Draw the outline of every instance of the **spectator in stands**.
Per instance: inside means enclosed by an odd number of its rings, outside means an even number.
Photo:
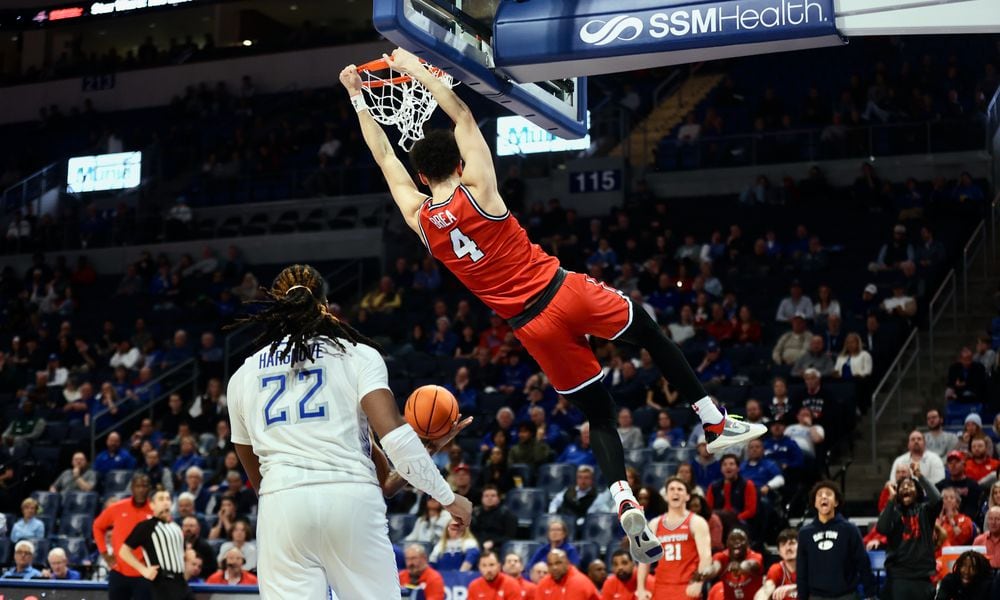
[[[206,584],[213,585],[226,585],[230,586],[243,585],[257,585],[257,579],[255,575],[246,570],[245,563],[245,559],[240,549],[234,547],[226,551],[220,565],[221,568],[206,579]]]
[[[645,447],[642,431],[634,425],[631,410],[626,407],[622,407],[618,413],[618,425],[617,430],[621,439],[624,450],[628,451]]]
[[[798,598],[850,598],[856,593],[859,583],[863,586],[863,598],[874,598],[876,587],[869,560],[857,528],[836,511],[843,500],[838,485],[831,481],[819,481],[810,492],[810,504],[817,510],[817,519],[800,530],[798,536],[798,547],[796,581]]]
[[[950,572],[942,579],[935,598],[939,600],[968,600],[991,597],[996,597],[997,582],[992,575],[990,561],[987,557],[975,550],[966,550],[955,561]]]
[[[917,247],[915,255],[917,265],[924,273],[932,272],[944,263],[947,257],[947,252],[944,244],[935,239],[933,229],[927,225],[923,225],[920,230],[921,244]]]
[[[559,550],[566,553],[571,563],[575,564],[579,564],[579,555],[577,549],[572,545],[568,539],[568,532],[567,527],[561,519],[557,518],[552,518],[549,522],[546,543],[535,552],[527,562],[533,565],[539,562],[545,562],[545,558],[552,550]]]
[[[544,443],[550,447],[561,447],[565,442],[565,435],[560,427],[553,423],[546,423],[546,410],[540,404],[543,402],[542,397],[543,392],[537,388],[533,388],[529,393],[529,400],[533,404],[528,410],[528,412],[531,424],[534,429],[536,439]]]
[[[718,387],[727,383],[732,376],[733,372],[731,362],[722,356],[722,350],[718,341],[710,337],[705,346],[705,354],[703,360],[695,369],[697,375],[700,381],[709,389]]]
[[[983,192],[973,180],[970,172],[962,172],[958,183],[952,191],[951,197],[953,201],[960,205],[972,205],[974,210],[979,208],[984,198]]]
[[[174,473],[186,473],[190,467],[194,467],[205,468],[205,462],[203,457],[199,454],[197,444],[195,440],[192,436],[183,436],[180,441],[180,452],[171,467]]]
[[[980,482],[986,477],[994,472],[1000,464],[1000,460],[994,458],[987,452],[987,439],[985,435],[979,435],[970,441],[970,456],[966,459],[965,470],[966,474],[972,479]]]
[[[881,306],[882,310],[889,315],[907,323],[916,315],[918,307],[916,299],[906,289],[906,283],[902,280],[896,280],[892,286],[892,295],[881,302]]]
[[[807,352],[801,355],[795,362],[792,367],[791,373],[793,376],[800,377],[804,374],[805,370],[810,368],[819,371],[822,376],[827,376],[834,373],[834,364],[829,354],[824,348],[824,337],[817,335],[813,335],[810,339]]]
[[[927,452],[923,435],[919,430],[913,430],[908,437],[908,451],[894,460],[891,471],[895,473],[899,464],[910,465],[915,463],[919,465],[919,471],[924,474],[931,483],[935,484],[944,478],[944,469],[942,460],[936,453]]]
[[[727,536],[726,549],[713,555],[712,560],[711,571],[707,579],[720,579],[712,588],[722,590],[722,593],[710,591],[710,596],[729,598],[753,598],[763,583],[760,575],[763,568],[763,556],[749,548],[749,537],[742,529],[733,529]]]
[[[202,569],[202,559],[192,550],[188,548],[185,552],[185,577],[190,585],[191,584],[204,583],[204,579],[201,577]]]
[[[195,552],[198,557],[202,562],[202,571],[206,573],[213,573],[218,568],[216,554],[212,547],[208,542],[201,534],[202,530],[202,526],[198,518],[192,515],[181,518],[182,532],[184,536],[185,548]]]
[[[417,542],[434,543],[440,540],[445,529],[451,521],[451,515],[446,511],[442,510],[440,503],[425,494],[421,499],[417,518],[411,531],[403,540],[410,542]]]
[[[740,465],[738,457],[733,454],[726,454],[721,458],[720,463],[722,478],[713,482],[706,490],[706,500],[710,508],[723,515],[733,516],[742,523],[747,524],[757,515],[758,491],[754,483],[744,478],[740,472]]]
[[[610,498],[605,498],[606,492],[597,490],[594,486],[595,471],[593,467],[585,464],[578,467],[576,471],[576,486],[566,488],[555,495],[549,505],[547,510],[551,514],[560,514],[573,519],[580,525],[587,514],[595,512],[609,512],[608,507]]]
[[[165,467],[160,461],[159,451],[155,448],[151,448],[144,453],[144,462],[138,471],[145,474],[149,477],[154,490],[161,490],[166,491],[173,496],[174,486],[174,481],[173,476],[169,468]]]
[[[949,367],[946,383],[945,399],[965,403],[981,403],[985,397],[986,383],[986,372],[982,364],[974,361],[972,349],[964,346],[960,352],[958,360]]]
[[[195,508],[198,513],[205,513],[211,496],[204,483],[204,472],[199,466],[189,466],[184,472],[186,487],[185,491],[193,495],[195,499]],[[175,475],[180,475],[175,469]]]
[[[478,563],[480,551],[478,541],[468,528],[460,526],[452,521],[445,529],[439,541],[435,544],[428,561],[437,569],[443,571],[471,571],[474,565]]]
[[[748,442],[746,449],[746,458],[740,466],[740,473],[755,485],[759,493],[759,497],[763,502],[772,492],[780,493],[780,489],[786,484],[781,468],[776,462],[765,456],[765,445],[763,440],[759,438]]]
[[[986,554],[989,559],[991,567],[995,569],[1000,568],[1000,506],[993,506],[988,511],[986,517],[986,530],[974,539],[973,545],[986,547]]]
[[[981,417],[976,413],[969,413],[965,418],[963,431],[959,436],[959,444],[957,448],[961,450],[967,454],[971,453],[972,445],[972,441],[978,438],[982,438],[985,442],[986,446],[986,455],[990,457],[995,456],[993,440],[983,431]]]
[[[942,457],[947,455],[958,446],[959,440],[957,435],[951,432],[944,430],[944,424],[940,410],[931,407],[926,414],[926,422],[928,431],[924,433],[926,447],[930,451]]]
[[[140,427],[132,435],[130,441],[130,448],[131,452],[142,455],[142,447],[145,442],[149,442],[152,447],[157,448],[161,446],[163,439],[161,433],[155,430],[152,420],[148,418],[144,418],[140,423]]]
[[[770,435],[764,439],[765,456],[777,463],[784,474],[788,475],[797,475],[804,464],[804,452],[797,441],[786,435],[786,423],[782,420],[773,420],[769,425]]]
[[[477,540],[481,541],[484,553],[493,550],[501,548],[506,542],[516,538],[517,534],[517,518],[510,510],[501,505],[500,494],[496,485],[490,484],[483,487],[481,498],[481,506],[474,508],[471,529]]]
[[[220,378],[213,377],[207,381],[205,392],[196,397],[188,410],[188,415],[192,421],[192,426],[199,431],[206,432],[218,424],[220,417],[226,417],[228,413],[226,393]]]
[[[27,540],[23,540],[15,543],[14,556],[14,565],[3,573],[0,579],[34,579],[42,577],[42,573],[32,566],[34,559],[35,551],[35,547],[33,543]]]
[[[35,403],[26,397],[21,403],[21,408],[17,415],[3,432],[3,441],[9,452],[16,456],[21,453],[26,452],[32,441],[41,437],[45,430],[46,420],[35,412]]]
[[[814,313],[814,306],[812,302],[808,297],[804,296],[801,284],[797,281],[793,281],[790,287],[790,294],[780,302],[776,315],[775,320],[779,322],[789,322],[800,315],[804,320],[812,320]]]
[[[799,312],[791,319],[792,329],[784,333],[778,340],[772,352],[772,359],[775,364],[780,365],[792,366],[807,351],[812,335],[807,328],[804,313]]]
[[[98,475],[103,476],[112,470],[132,470],[136,468],[136,460],[131,454],[121,448],[121,437],[115,430],[108,435],[106,442],[106,450],[98,454],[93,466]]]
[[[404,549],[405,569],[399,573],[401,587],[409,590],[422,589],[424,596],[427,600],[445,600],[444,581],[439,572],[429,566],[426,550],[421,544],[410,544]]]
[[[975,352],[973,356],[973,360],[978,363],[983,365],[987,378],[991,378],[998,366],[998,355],[996,351],[991,348],[991,338],[988,336],[979,336],[976,341]]]
[[[869,270],[873,272],[882,272],[900,269],[900,264],[906,261],[914,261],[916,256],[913,247],[907,240],[907,231],[905,226],[901,224],[896,224],[893,229],[892,239],[881,247],[875,261],[869,265]]]
[[[670,414],[667,410],[660,410],[657,416],[657,421],[656,428],[650,435],[648,441],[648,446],[656,450],[672,447],[679,447],[684,445],[685,441],[685,434],[683,428],[674,426]]]
[[[71,468],[64,470],[50,487],[49,491],[55,493],[63,493],[71,491],[77,491],[88,492],[93,490],[97,482],[97,477],[95,471],[89,468],[88,462],[86,456],[83,452],[77,452],[73,454],[71,461]]]
[[[888,579],[884,596],[891,599],[928,598],[933,594],[933,586],[929,580],[935,569],[935,522],[941,510],[942,502],[941,496],[930,480],[924,477],[918,464],[911,462],[910,471],[913,476],[901,478],[893,494],[891,489],[889,501],[879,517],[876,530],[887,539],[886,568]]]
[[[81,579],[81,575],[78,571],[69,568],[69,563],[67,555],[64,549],[60,547],[55,547],[50,550],[47,557],[49,568],[41,570],[41,578],[56,580],[71,580],[75,581]]]
[[[552,595],[567,600],[596,600],[599,596],[596,588],[588,576],[578,570],[574,565],[577,561],[572,559],[568,552],[556,548],[546,551],[546,561],[548,568],[548,574],[540,580],[536,589],[536,598],[543,598]]]
[[[536,438],[536,430],[531,423],[521,423],[518,427],[518,443],[512,446],[508,454],[508,464],[516,464],[521,463],[528,464],[535,468],[539,465],[551,461],[554,454],[551,447]]]
[[[785,432],[799,447],[804,455],[812,459],[816,457],[816,448],[825,441],[825,430],[822,425],[814,423],[813,411],[808,407],[803,406],[796,412],[796,422],[788,427]]]
[[[499,557],[496,551],[483,549],[478,561],[478,568],[480,575],[469,584],[468,591],[468,598],[515,598],[522,597],[520,580],[501,572]]]
[[[93,537],[99,551],[111,569],[108,578],[108,595],[115,598],[136,596],[143,597],[149,594],[149,582],[138,572],[123,561],[116,560],[116,556],[135,525],[153,516],[149,500],[151,488],[148,477],[142,474],[135,474],[130,482],[131,496],[121,500],[108,504],[93,522]],[[136,547],[138,561],[144,560],[141,549]],[[106,540],[108,528],[112,530],[110,546]]]
[[[947,536],[943,544],[945,546],[961,546],[968,545],[972,542],[974,534],[974,527],[972,518],[960,511],[960,498],[957,490],[948,486],[940,491],[942,502],[942,509],[936,525],[946,532]]]
[[[119,342],[115,352],[110,358],[109,363],[112,368],[120,366],[124,367],[128,370],[136,370],[141,361],[142,356],[138,349],[132,346],[128,339],[122,339]]]
[[[841,316],[841,308],[838,300],[833,297],[832,288],[827,283],[821,283],[817,290],[817,299],[813,306],[814,315],[818,323],[828,319],[836,314],[837,318]]]
[[[218,500],[217,522],[210,528],[208,536],[209,540],[221,539],[232,540],[232,532],[235,527],[236,520],[242,516],[237,511],[237,506],[235,500],[229,496],[221,496]]]
[[[860,336],[852,332],[846,336],[843,350],[839,355],[833,369],[833,375],[837,378],[848,380],[869,377],[873,370],[872,357],[867,351],[863,349]]]
[[[578,466],[583,465],[596,466],[596,460],[591,445],[589,423],[585,422],[579,428],[579,438],[578,442],[568,444],[555,462],[574,464]]]
[[[722,476],[720,461],[712,453],[707,450],[707,443],[703,435],[696,440],[696,445],[698,454],[691,463],[694,471],[695,480],[703,489],[707,489],[711,484]]]
[[[772,399],[768,406],[768,417],[773,421],[777,421],[786,420],[787,416],[795,416],[790,414],[792,405],[788,394],[787,383],[783,377],[775,377],[772,383]]]
[[[36,516],[39,510],[39,503],[33,498],[25,498],[21,503],[21,508],[22,518],[14,522],[10,531],[10,540],[15,543],[23,539],[45,539],[45,524]]]
[[[807,368],[803,373],[803,378],[805,385],[805,389],[798,392],[793,399],[793,405],[797,407],[804,407],[811,409],[813,421],[827,429],[838,425],[836,411],[837,406],[822,387],[822,377],[820,372],[813,368]]]
[[[762,336],[762,330],[759,321],[753,318],[750,308],[745,305],[740,307],[737,316],[733,321],[733,331],[732,342],[737,346],[754,346],[760,343]]]
[[[360,307],[371,312],[390,314],[401,307],[402,303],[402,297],[389,276],[383,276],[380,281],[378,288],[366,294],[362,299],[360,303]]]
[[[981,489],[979,482],[966,474],[966,457],[961,451],[953,450],[948,453],[946,459],[947,477],[936,484],[939,491],[949,488],[955,491],[959,498],[961,512],[973,519],[977,516],[980,506],[979,500]]]
[[[864,287],[860,298],[854,308],[854,313],[857,317],[866,318],[870,318],[876,315],[880,304],[878,300],[878,287],[873,283],[869,283]],[[872,331],[871,326],[867,330]],[[871,351],[871,347],[868,347],[869,351]]]

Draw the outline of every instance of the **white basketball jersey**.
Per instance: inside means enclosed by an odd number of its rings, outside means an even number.
[[[259,458],[262,477],[260,495],[295,487],[328,483],[362,483],[378,485],[374,464],[370,458],[371,448],[368,420],[360,404],[361,399],[371,391],[388,387],[386,366],[379,352],[367,345],[352,346],[348,340],[339,340],[346,348],[345,352],[322,338],[311,340],[315,361],[288,359],[283,363],[265,347],[248,357],[230,379],[227,394],[234,443],[250,445]]]

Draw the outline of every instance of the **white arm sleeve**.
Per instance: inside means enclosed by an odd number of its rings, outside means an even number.
[[[382,437],[381,442],[387,456],[393,464],[398,474],[415,487],[431,496],[445,506],[452,504],[455,499],[455,494],[441,475],[427,451],[409,424],[404,424]]]

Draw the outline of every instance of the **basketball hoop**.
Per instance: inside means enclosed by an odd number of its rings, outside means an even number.
[[[356,67],[362,81],[362,88],[366,97],[369,111],[376,122],[385,125],[395,125],[401,133],[399,144],[404,150],[409,151],[415,141],[423,138],[423,125],[430,117],[438,105],[430,90],[406,74],[391,68],[385,59],[378,59]],[[421,60],[427,70],[450,88],[457,84],[449,74]]]

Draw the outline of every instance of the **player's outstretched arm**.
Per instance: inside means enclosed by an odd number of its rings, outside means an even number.
[[[416,232],[419,232],[417,216],[420,207],[426,198],[419,190],[403,164],[398,158],[390,141],[381,127],[372,117],[367,109],[361,109],[357,113],[363,137],[386,181],[395,202],[408,226]],[[352,98],[362,97],[361,80],[355,65],[349,65],[340,72],[340,80]]]
[[[395,49],[391,56],[384,55],[385,60],[391,67],[409,75],[430,90],[439,105],[455,124],[454,134],[464,163],[462,178],[463,183],[477,189],[481,195],[484,191],[491,196],[497,187],[497,182],[491,152],[474,116],[469,108],[450,87],[443,83],[426,69],[416,56],[404,49]]]
[[[390,498],[396,495],[407,483],[396,471],[392,470],[385,455],[377,445],[373,445],[371,451],[376,470],[376,474],[385,498]],[[448,446],[460,432],[473,423],[473,416],[462,420],[461,413],[448,434],[436,440],[428,440],[424,444],[430,454],[434,455]]]

